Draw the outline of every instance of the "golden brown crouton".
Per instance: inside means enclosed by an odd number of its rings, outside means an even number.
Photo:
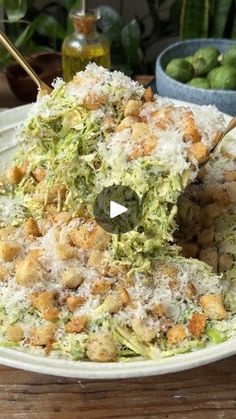
[[[87,324],[87,320],[86,316],[77,316],[79,317],[75,317],[65,325],[65,331],[68,333],[80,333],[85,330]]]
[[[52,307],[55,305],[55,296],[56,296],[55,292],[51,291],[44,291],[40,292],[34,292],[30,294],[30,300],[31,304],[39,310],[41,311],[47,308]]]
[[[7,328],[7,332],[6,336],[8,340],[14,342],[18,342],[22,340],[24,336],[24,335],[23,331],[20,325],[16,324],[12,325],[11,325]]]
[[[87,342],[86,349],[86,353],[89,359],[93,361],[100,362],[105,362],[116,361],[117,357],[116,348],[114,340],[112,334],[107,332],[98,332],[90,335]]]
[[[204,330],[206,323],[206,315],[203,313],[194,313],[191,319],[188,324],[188,329],[192,336],[197,337],[201,336]]]
[[[70,221],[72,217],[71,213],[67,212],[59,212],[61,213],[57,213],[54,217],[54,221],[55,223],[59,223],[68,224]]]
[[[182,255],[187,258],[196,258],[198,254],[199,251],[199,247],[197,243],[193,242],[186,242],[188,243],[183,243],[181,244],[182,250]]]
[[[13,166],[12,169],[11,167],[7,173],[7,178],[9,182],[11,185],[15,185],[19,183],[23,177],[24,175],[18,166]]]
[[[4,281],[6,278],[9,272],[7,268],[5,266],[1,265],[0,266],[0,282]]]
[[[172,106],[168,106],[160,109],[152,113],[152,118],[156,128],[166,130],[168,126],[172,124],[173,122],[171,115],[173,110],[173,108]]]
[[[86,302],[86,298],[82,296],[69,296],[66,301],[68,307],[71,312],[75,311],[77,307],[82,305]]]
[[[49,321],[54,321],[58,319],[59,317],[59,312],[58,308],[54,307],[47,307],[49,308],[45,308],[42,312],[42,318]]]
[[[95,95],[94,93],[90,93],[88,94],[87,94],[83,101],[83,105],[86,109],[91,110],[95,110],[101,108],[107,101],[107,97],[104,95]]]
[[[178,324],[180,325],[176,325],[170,328],[167,333],[167,337],[168,343],[172,345],[178,343],[182,341],[186,338],[187,334],[185,329],[182,325]]]
[[[37,223],[31,216],[30,218],[26,220],[24,224],[25,234],[28,236],[32,236],[36,237],[40,236],[40,234]]]
[[[224,180],[228,182],[232,181],[236,181],[236,170],[227,170],[229,171],[225,171],[224,174]]]
[[[129,305],[131,303],[131,299],[129,294],[126,288],[122,287],[118,289],[118,291],[121,297],[123,304],[124,305]]]
[[[159,318],[164,316],[165,314],[165,309],[163,304],[161,303],[157,304],[155,304],[151,307],[149,311],[152,316],[157,317]]]
[[[81,274],[77,272],[75,268],[68,268],[68,269],[64,271],[61,277],[60,282],[61,286],[64,288],[68,288],[73,289],[78,288],[79,285],[83,282],[84,278]]]
[[[123,306],[123,301],[120,295],[121,294],[115,293],[117,294],[111,294],[106,297],[103,303],[106,309],[109,313],[116,313],[121,310],[121,309]]]
[[[0,258],[6,262],[10,262],[20,254],[21,250],[21,246],[17,243],[13,241],[5,241],[0,243]]]
[[[140,122],[133,124],[132,129],[132,139],[137,141],[141,139],[142,141],[145,137],[149,137],[151,134],[149,127],[146,123],[138,123]]]
[[[43,346],[47,345],[52,338],[55,332],[55,326],[53,325],[44,325],[46,326],[41,326],[32,328],[31,331],[31,344],[35,346]]]
[[[104,255],[104,253],[99,249],[93,248],[91,251],[89,258],[87,263],[89,267],[100,267],[103,265],[104,259],[103,261]]]
[[[161,263],[157,265],[157,272],[161,275],[166,276],[175,280],[178,273],[178,272],[177,268],[172,265],[165,263]]]
[[[149,85],[149,87],[145,89],[144,96],[144,100],[147,102],[152,102],[154,98],[153,92],[151,87]]]
[[[24,259],[19,261],[17,264],[16,273],[15,277],[16,281],[19,285],[27,287],[31,287],[36,283],[42,280],[44,275],[44,270],[42,266],[38,260],[34,256],[30,255]]]
[[[87,226],[82,226],[76,229],[73,229],[69,231],[68,235],[71,241],[75,246],[80,247],[85,250],[91,249],[93,246],[97,247],[96,244],[98,244],[100,239],[101,241],[106,237],[107,240],[108,235],[96,224],[94,222],[91,229],[90,228],[89,230]]]
[[[16,227],[9,225],[5,227],[0,229],[0,240],[4,241],[7,240],[13,236],[16,231]]]
[[[196,160],[199,164],[203,163],[205,161],[208,154],[208,149],[206,145],[202,143],[198,142],[193,144],[188,148],[187,152],[189,160],[192,161]]]
[[[232,267],[233,263],[233,256],[231,254],[223,253],[219,253],[218,263],[219,265],[219,271],[222,272],[229,270]]]
[[[46,175],[46,170],[42,167],[40,166],[36,168],[32,173],[34,178],[39,182],[43,181]]]
[[[37,221],[39,231],[42,236],[44,236],[47,232],[52,226],[52,222],[51,224],[50,220],[46,219],[41,219]]]
[[[181,122],[184,126],[184,135],[183,137],[184,141],[190,141],[194,143],[201,141],[201,135],[199,132],[195,122],[193,113],[190,111],[186,112],[185,112],[181,118]]]
[[[223,304],[221,296],[216,294],[208,294],[210,295],[205,295],[201,296],[199,301],[202,308],[208,319],[213,320],[221,320],[225,319],[227,314]]]
[[[92,294],[102,294],[109,290],[111,287],[111,283],[106,280],[101,278],[94,281],[91,285],[91,290]]]
[[[139,140],[136,140],[135,144],[133,149],[129,155],[128,159],[131,161],[138,158],[147,156],[151,155],[153,151],[156,147],[158,143],[158,139],[153,135],[150,134],[150,135],[143,138]]]
[[[148,343],[152,341],[156,336],[156,333],[151,327],[147,326],[147,325],[144,319],[142,319],[134,318],[131,323],[133,331],[138,337],[141,341]]]
[[[128,116],[124,118],[117,127],[116,130],[116,132],[120,132],[124,130],[124,129],[128,129],[132,127],[132,125],[136,123],[137,121],[138,123],[138,119],[132,116]]]
[[[66,243],[57,243],[56,246],[56,253],[58,257],[62,260],[66,260],[74,258],[76,254],[75,255],[75,250],[70,244]]]
[[[205,229],[198,234],[198,241],[199,245],[203,247],[207,247],[211,246],[214,240],[214,227],[212,226],[211,228]]]
[[[211,266],[214,272],[217,272],[218,266],[218,256],[217,249],[214,247],[210,248],[201,250],[199,254],[199,259],[204,262]]]
[[[125,108],[125,109],[124,113],[125,117],[132,116],[139,116],[141,110],[142,104],[143,103],[139,100],[129,100]]]
[[[195,297],[196,293],[196,288],[193,283],[189,281],[186,286],[185,293],[185,294],[187,298],[192,299]]]

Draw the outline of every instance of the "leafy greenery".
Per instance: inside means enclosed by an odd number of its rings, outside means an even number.
[[[99,28],[111,42],[112,66],[129,74],[136,73],[154,73],[154,63],[148,61],[147,51],[157,41],[169,35],[177,35],[179,31],[182,38],[208,37],[212,36],[219,37],[229,37],[236,38],[236,0],[174,0],[168,18],[161,17],[160,9],[164,6],[167,0],[146,0],[148,11],[146,15],[141,18],[134,14],[134,18],[126,24],[123,19],[113,8],[106,6],[100,6],[101,17]],[[40,6],[40,2],[33,0],[0,0],[0,5],[3,4],[5,30],[10,38],[25,55],[47,50],[60,51],[63,39],[73,31],[73,26],[68,16],[70,10],[75,7],[80,7],[81,0],[65,0],[60,3],[53,0],[44,6]],[[4,68],[10,58],[8,53],[0,47],[0,69]]]
[[[187,39],[201,37],[232,38],[236,39],[236,4],[235,0],[198,0],[197,2],[194,0],[180,0],[181,4],[181,17],[180,34],[182,39]]]

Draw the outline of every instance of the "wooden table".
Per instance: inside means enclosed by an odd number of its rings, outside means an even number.
[[[37,374],[0,366],[0,419],[11,418],[50,419],[57,418],[70,419],[77,418],[81,419],[98,418],[128,418],[143,419],[150,418],[173,419],[236,419],[236,356],[206,366],[179,373],[164,376],[116,381],[81,381]],[[15,97],[11,94],[3,75],[0,75],[0,108],[16,106],[20,104]]]

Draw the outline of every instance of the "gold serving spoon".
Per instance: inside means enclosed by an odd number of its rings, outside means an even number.
[[[221,135],[218,141],[209,154],[209,155],[206,160],[205,160],[201,166],[202,167],[204,167],[208,162],[212,156],[220,147],[222,141],[225,136],[231,131],[235,128],[236,128],[236,117],[233,117]]]
[[[10,53],[22,67],[35,83],[38,86],[39,92],[42,95],[51,93],[53,89],[43,82],[23,56],[17,49],[10,40],[3,32],[0,28],[0,42]]]

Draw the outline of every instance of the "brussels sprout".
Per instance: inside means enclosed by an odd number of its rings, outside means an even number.
[[[166,71],[167,75],[174,79],[182,82],[186,82],[190,80],[192,77],[194,72],[193,67],[189,62],[184,59],[178,58],[170,61],[166,68]]]
[[[233,66],[231,67],[236,67],[236,45],[234,45],[228,49],[223,56],[223,64],[226,65]]]
[[[227,90],[236,90],[236,71],[233,67],[227,66],[223,66],[214,69],[209,73],[208,78],[209,82],[212,89]]]
[[[189,56],[185,57],[185,60],[192,64],[194,60],[194,56]]]
[[[208,80],[206,79],[208,78],[194,78],[187,83],[190,86],[197,88],[210,89],[210,84]]]
[[[218,49],[213,47],[205,47],[207,48],[202,48],[198,50],[195,54],[193,62],[194,71],[196,76],[201,76],[205,75],[214,68],[218,66],[219,65],[218,60],[220,53]]]

